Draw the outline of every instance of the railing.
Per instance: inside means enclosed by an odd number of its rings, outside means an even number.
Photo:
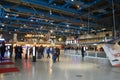
[[[107,58],[106,53],[103,51],[85,51],[84,55],[85,53],[85,57],[94,58],[108,59]],[[76,56],[80,56],[81,58],[81,50],[63,50],[63,53],[66,55]]]

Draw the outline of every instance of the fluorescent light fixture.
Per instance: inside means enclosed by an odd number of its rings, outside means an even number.
[[[4,38],[0,38],[0,41],[5,41],[5,39]]]
[[[97,45],[95,42],[93,45]]]
[[[50,15],[52,15],[52,11],[51,10],[49,11]]]
[[[2,24],[3,28],[5,25],[6,24]]]
[[[8,18],[8,15],[6,15],[5,18]]]
[[[53,33],[53,30],[50,30],[51,33]]]
[[[33,22],[32,18],[30,21]]]
[[[69,27],[68,23],[66,26]]]

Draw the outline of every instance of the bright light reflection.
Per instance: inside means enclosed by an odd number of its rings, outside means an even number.
[[[4,41],[5,39],[4,38],[0,38],[0,41]]]
[[[3,27],[6,25],[2,24]]]
[[[82,67],[80,64],[66,64],[68,65],[64,65],[58,66],[62,69],[68,69],[66,70],[70,69],[79,70],[77,69],[87,70],[91,70],[93,67],[93,65],[90,66],[90,64],[86,64],[85,66],[85,63]],[[89,65],[89,66],[88,67],[88,65]],[[63,68],[63,66],[64,66],[64,67]]]
[[[96,45],[98,44],[94,44],[92,45]]]
[[[50,59],[49,64],[49,74],[52,74],[52,70],[53,72],[52,68],[53,64],[52,59]]]
[[[8,15],[6,15],[5,18],[8,18]]]

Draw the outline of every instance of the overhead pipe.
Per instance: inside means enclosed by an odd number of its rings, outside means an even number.
[[[88,26],[87,24],[88,28],[88,35],[90,32],[90,27],[89,20],[90,12],[89,14],[90,10],[88,7]]]
[[[34,27],[32,27],[28,29],[27,28],[22,28],[22,29],[20,27],[18,28],[18,27],[16,27],[17,30],[21,30],[24,31],[24,29],[28,31],[35,28]],[[7,19],[9,19],[9,20],[17,20],[13,18],[10,18],[10,19],[8,18]],[[24,19],[18,19],[22,21],[28,21]],[[40,32],[44,32],[45,30],[40,30]],[[70,29],[75,29],[75,28],[70,28]],[[76,30],[79,30],[76,28]],[[7,27],[8,25],[6,25]],[[62,25],[60,25],[61,27]],[[15,28],[14,26],[13,28]],[[54,26],[55,26],[55,23]],[[38,31],[35,31],[38,32]],[[3,18],[2,18],[3,19]],[[46,23],[45,23],[46,24]],[[12,26],[12,25],[11,25]],[[11,28],[10,28],[11,29]],[[18,29],[17,28],[18,28]],[[13,29],[14,30],[14,29]],[[70,34],[70,33],[69,34]]]
[[[32,14],[37,13],[35,12],[34,11],[37,11],[38,14],[42,14],[40,11],[34,9],[34,10],[32,8],[32,12],[29,8],[29,10],[21,7],[19,6],[15,6],[17,7],[13,8],[19,11],[23,10],[21,11],[25,12],[26,12],[26,11],[31,13]],[[49,15],[45,13],[42,13],[48,15],[45,17],[50,17],[55,18],[56,16],[57,19],[62,17],[52,14],[53,15]],[[73,18],[71,22],[77,22],[75,21],[80,22],[80,20],[74,19],[73,21]],[[81,21],[81,23],[87,24],[87,20],[85,23],[85,21]],[[95,23],[90,22],[91,25]],[[6,8],[8,6],[7,4]],[[25,0],[23,0],[23,1],[24,1]],[[27,1],[28,1],[29,0],[27,0]],[[63,17],[62,18],[63,20]],[[65,18],[64,17],[64,19],[65,19]],[[69,18],[69,20],[70,20],[70,19]]]

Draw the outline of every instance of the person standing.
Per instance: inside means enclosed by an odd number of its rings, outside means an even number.
[[[18,49],[19,53],[19,58],[22,59],[22,56],[23,50],[22,46],[19,46],[19,51]]]
[[[56,61],[56,57],[57,57],[55,48],[53,46],[52,48],[52,52],[51,50],[52,56],[53,63],[57,62]]]
[[[44,57],[44,47],[42,46],[40,46],[40,52],[42,57]]]
[[[46,50],[47,56],[47,58],[50,58],[50,48],[49,46]]]
[[[1,61],[4,57],[4,56],[6,49],[5,42],[2,42],[1,45],[0,49],[1,57]]]
[[[60,50],[57,46],[55,50],[56,50],[56,56],[58,61],[59,61],[60,51]]]
[[[18,57],[18,47],[17,44],[14,48],[15,52],[14,50],[15,54],[15,59],[19,58]]]
[[[81,49],[82,60],[84,60],[84,55],[85,49],[84,51],[84,46],[82,46]]]

